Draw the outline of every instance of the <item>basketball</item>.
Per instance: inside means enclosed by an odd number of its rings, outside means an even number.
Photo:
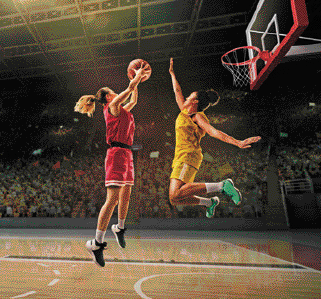
[[[131,81],[135,76],[135,70],[137,70],[141,67],[142,63],[145,65],[147,64],[148,66],[146,69],[146,74],[141,80],[141,82],[148,80],[151,75],[151,73],[152,71],[150,66],[149,63],[142,59],[135,59],[129,63],[127,70],[128,77]]]

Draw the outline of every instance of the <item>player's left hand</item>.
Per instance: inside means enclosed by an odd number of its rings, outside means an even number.
[[[145,76],[147,77],[151,71],[149,70],[148,69],[149,65],[144,63],[142,63],[140,67],[141,68],[135,69],[134,68],[135,76],[138,76],[136,75],[141,74],[141,78],[142,80]]]
[[[170,74],[174,74],[173,63],[173,58],[170,58],[170,65],[169,72]]]
[[[251,137],[246,139],[242,141],[240,141],[239,146],[239,148],[243,148],[242,149],[246,148],[250,148],[252,143],[255,143],[262,139],[261,138],[260,136],[255,136],[257,137]]]

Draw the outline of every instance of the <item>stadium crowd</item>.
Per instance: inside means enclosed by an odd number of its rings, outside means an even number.
[[[47,157],[41,155],[18,159],[13,162],[0,161],[0,217],[96,217],[106,197],[106,190],[104,186],[104,164],[105,152],[98,144],[91,152],[65,156]],[[219,181],[229,177],[233,179],[243,195],[243,204],[239,207],[234,206],[228,199],[221,195],[221,202],[214,217],[259,217],[264,214],[267,202],[267,194],[266,179],[268,164],[268,146],[258,147],[243,151],[222,145],[217,149],[217,145],[206,144],[203,150],[204,160],[195,180],[199,182]],[[134,190],[131,202],[139,211],[139,217],[146,218],[180,218],[205,217],[205,208],[197,206],[171,206],[168,197],[168,190],[172,159],[174,155],[174,149],[168,141],[163,147],[159,147],[157,155],[151,155],[152,148],[144,145],[141,150],[136,151],[135,166],[136,173]],[[321,159],[320,139],[311,137],[300,141],[288,141],[277,146],[277,162],[280,180],[291,180],[304,177],[308,174],[312,178],[321,177],[320,172]],[[229,118],[220,118],[220,121],[228,122]],[[140,135],[140,139],[145,139],[145,144],[149,144],[145,137]],[[140,134],[144,132],[143,128],[139,126]]]
[[[316,178],[321,177],[320,167],[321,163],[321,151],[320,142],[317,137],[310,137],[302,141],[294,141],[291,146],[282,146],[279,148],[277,162],[279,171],[280,179],[283,180],[291,180],[305,178],[306,174],[304,170],[306,170],[308,174],[311,178]]]

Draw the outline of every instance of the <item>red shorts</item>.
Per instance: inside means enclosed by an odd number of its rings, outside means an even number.
[[[123,148],[117,147],[113,147],[107,150],[107,154],[105,160],[105,187],[111,186],[115,186],[134,185],[134,174],[133,155],[131,150]]]

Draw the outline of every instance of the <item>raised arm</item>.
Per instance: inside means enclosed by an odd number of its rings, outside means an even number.
[[[216,129],[212,126],[210,124],[202,115],[198,114],[196,114],[193,119],[202,129],[212,137],[213,137],[222,141],[236,146],[243,149],[246,148],[250,148],[252,143],[258,142],[261,138],[260,136],[253,137],[246,139],[242,141],[236,139],[219,130]]]
[[[171,58],[170,61],[170,65],[169,72],[171,76],[173,88],[175,95],[176,101],[181,111],[184,110],[184,105],[185,99],[182,93],[181,87],[180,86],[176,78],[173,67],[173,58]]]
[[[126,104],[123,108],[128,111],[132,111],[131,110],[137,103],[138,95],[138,91],[137,86],[136,86],[131,94],[131,98],[129,103]]]
[[[118,116],[120,112],[120,105],[127,100],[130,95],[138,85],[145,74],[145,69],[148,65],[144,66],[142,64],[141,68],[136,71],[136,74],[133,80],[131,80],[127,89],[122,92],[113,99],[109,105],[110,112],[115,116]]]

